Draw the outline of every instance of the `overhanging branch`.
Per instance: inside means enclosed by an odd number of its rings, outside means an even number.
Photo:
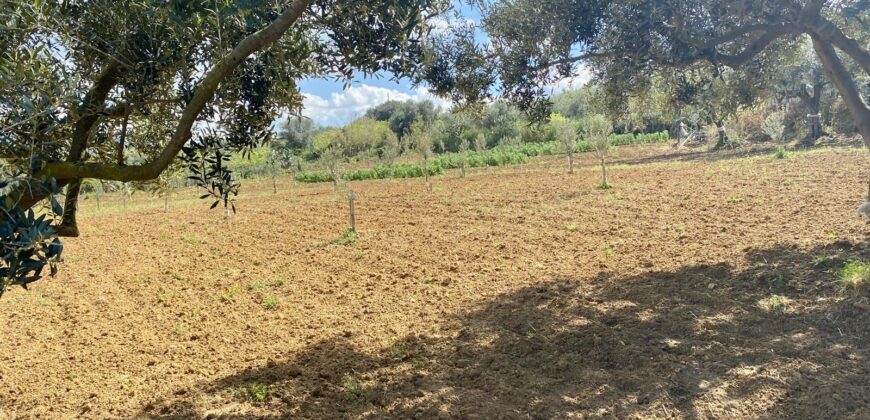
[[[691,61],[699,59],[706,59],[713,63],[721,63],[732,68],[736,68],[741,66],[748,62],[760,53],[775,40],[783,36],[790,34],[796,34],[800,33],[800,29],[794,24],[778,24],[770,27],[762,34],[738,53],[731,55],[718,53],[714,48],[703,50],[695,57]]]
[[[581,61],[592,59],[608,58],[613,56],[608,53],[587,53],[578,55],[550,61],[544,64],[535,67],[534,69],[538,70],[555,66],[575,63]]]
[[[826,19],[820,17],[816,26],[812,28],[814,33],[820,38],[832,44],[852,58],[863,70],[866,74],[870,75],[870,53],[855,40],[847,36],[835,25]]]
[[[157,178],[173,161],[191,136],[191,130],[199,115],[211,99],[222,81],[249,55],[271,44],[283,35],[304,12],[310,0],[294,0],[271,24],[245,38],[213,67],[200,83],[190,101],[183,110],[174,134],[156,159],[144,165],[122,166],[113,164],[91,163],[55,162],[45,164],[39,175],[55,178],[61,180],[80,178],[91,178],[120,181],[144,181]]]

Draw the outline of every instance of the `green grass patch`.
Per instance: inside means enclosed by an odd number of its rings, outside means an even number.
[[[859,295],[865,295],[870,289],[870,263],[856,262],[849,262],[841,269],[839,279],[839,285],[843,291]]]
[[[240,386],[234,389],[234,394],[236,397],[248,402],[255,403],[261,403],[266,401],[271,394],[271,391],[268,386],[260,383],[252,383]]]
[[[277,298],[271,295],[264,298],[263,303],[264,307],[269,310],[275,309],[279,306],[279,302]]]
[[[330,244],[335,245],[343,246],[352,244],[357,240],[357,236],[356,232],[352,229],[349,228],[344,231],[340,237],[330,241]]]
[[[787,159],[791,157],[792,153],[788,151],[783,147],[779,146],[775,151],[772,158],[781,160],[782,159]]]

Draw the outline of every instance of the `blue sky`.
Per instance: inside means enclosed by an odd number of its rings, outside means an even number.
[[[364,114],[366,110],[390,100],[431,100],[444,109],[451,107],[449,102],[429,94],[425,86],[413,87],[407,79],[396,81],[385,76],[365,78],[363,74],[358,74],[348,89],[344,89],[344,82],[326,79],[307,79],[300,82],[300,88],[305,98],[303,114],[319,125],[343,125]],[[480,13],[461,1],[454,0],[453,6],[463,19],[469,19],[476,23],[480,21]],[[482,32],[481,39],[485,39]]]
[[[344,88],[344,82],[325,79],[307,79],[300,82],[299,86],[305,98],[303,115],[313,120],[316,124],[324,126],[338,126],[343,125],[364,114],[366,110],[390,100],[430,100],[446,110],[450,107],[449,101],[431,95],[425,86],[413,87],[407,79],[395,81],[387,77],[372,77],[366,78],[359,74],[348,89]],[[588,81],[588,74],[581,70],[577,77],[560,82],[553,86],[553,91],[558,92],[571,87],[578,87]],[[454,6],[462,18],[479,24],[480,14],[460,1],[454,0]],[[485,41],[485,34],[479,32],[480,41]]]

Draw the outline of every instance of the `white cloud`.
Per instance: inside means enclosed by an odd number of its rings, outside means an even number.
[[[342,125],[364,114],[367,110],[390,100],[404,101],[409,100],[417,101],[430,100],[443,109],[448,109],[450,105],[449,101],[433,96],[425,87],[417,87],[411,94],[394,89],[361,84],[349,88],[341,92],[332,93],[328,99],[312,94],[303,93],[304,97],[304,104],[303,115],[310,118],[316,123],[322,125]]]
[[[592,76],[588,68],[582,65],[578,67],[575,76],[569,77],[558,81],[551,85],[552,94],[555,95],[564,91],[582,87],[590,81]]]

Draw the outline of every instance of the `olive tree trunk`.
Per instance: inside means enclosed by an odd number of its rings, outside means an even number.
[[[574,173],[573,168],[573,150],[569,148],[567,152],[568,166],[568,171],[569,175]]]
[[[731,146],[730,140],[728,136],[724,125],[724,121],[720,120],[716,120],[715,123],[717,129],[718,137],[717,143],[713,148],[718,149],[726,148]]]
[[[355,215],[355,203],[356,195],[352,192],[348,194],[349,208],[349,229],[354,232],[356,232]]]
[[[814,48],[821,62],[827,76],[834,84],[842,97],[847,108],[852,115],[859,133],[862,135],[865,145],[870,149],[870,107],[865,103],[858,90],[852,77],[838,56],[832,45],[820,39],[816,34],[811,35]]]
[[[432,191],[432,185],[430,179],[428,167],[428,158],[427,153],[423,153],[423,165],[422,169],[424,174],[426,186],[427,191],[430,192]]]

